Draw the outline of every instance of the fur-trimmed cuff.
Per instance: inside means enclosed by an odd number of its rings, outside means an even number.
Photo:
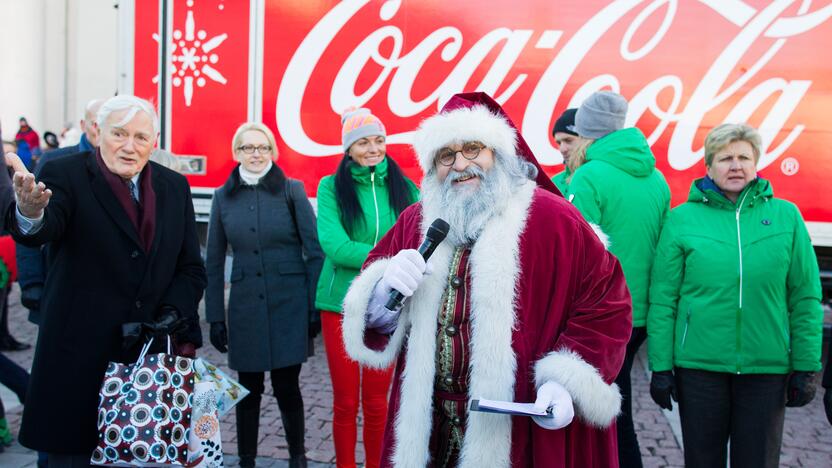
[[[593,223],[589,223],[591,228],[598,238],[599,240],[604,246],[606,250],[609,250],[611,244],[608,235],[603,231],[599,225]]]
[[[620,412],[621,402],[621,397],[618,386],[614,383],[608,384],[604,381],[597,369],[583,359],[576,353],[567,349],[563,349],[548,354],[535,363],[535,383],[537,388],[549,381],[554,381],[562,385],[569,393],[573,400],[577,414],[585,421],[597,427],[608,427]]]
[[[381,369],[389,367],[395,360],[405,335],[406,329],[405,317],[400,314],[398,326],[385,347],[379,352],[368,347],[365,341],[366,325],[366,312],[376,284],[382,276],[390,259],[379,259],[371,264],[358,276],[353,281],[345,297],[344,304],[344,313],[342,329],[345,348],[350,357],[365,366]]]

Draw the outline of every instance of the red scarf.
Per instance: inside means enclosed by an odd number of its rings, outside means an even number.
[[[102,174],[138,233],[144,252],[149,253],[152,247],[155,232],[156,216],[156,197],[151,182],[152,174],[149,162],[144,167],[139,178],[139,190],[141,203],[137,206],[130,192],[124,179],[110,171],[104,162],[99,148],[96,152],[96,159]]]

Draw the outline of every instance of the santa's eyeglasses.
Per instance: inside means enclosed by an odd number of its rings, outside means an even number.
[[[454,165],[458,153],[461,153],[464,158],[468,160],[473,160],[477,158],[481,150],[487,146],[479,142],[465,142],[462,146],[461,150],[456,150],[446,147],[442,148],[437,152],[436,161],[443,166],[450,166]]]

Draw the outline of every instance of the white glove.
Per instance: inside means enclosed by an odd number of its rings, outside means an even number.
[[[547,417],[537,416],[532,416],[533,420],[541,427],[545,429],[552,430],[560,429],[570,424],[574,417],[574,410],[572,398],[565,388],[557,382],[552,381],[548,381],[539,388],[537,392],[537,397],[533,407],[537,410],[542,411],[552,407],[552,416]]]
[[[384,272],[380,284],[388,293],[392,290],[397,290],[406,297],[412,296],[424,277],[426,270],[426,262],[416,249],[409,249],[401,251],[391,258],[389,263]]]

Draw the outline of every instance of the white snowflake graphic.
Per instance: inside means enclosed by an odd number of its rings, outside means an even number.
[[[206,40],[208,36],[207,32],[201,29],[197,31],[192,9],[194,0],[188,0],[187,5],[189,9],[187,13],[184,32],[178,28],[174,30],[170,44],[171,60],[170,73],[174,87],[182,87],[186,106],[191,107],[194,91],[194,84],[200,88],[206,86],[207,82],[206,77],[214,82],[225,85],[228,81],[218,70],[213,67],[219,60],[219,55],[211,52],[221,45],[229,36],[225,33],[216,35]],[[153,38],[158,43],[160,39],[158,34],[153,33]],[[152,79],[153,83],[158,83],[159,78],[158,74]]]

